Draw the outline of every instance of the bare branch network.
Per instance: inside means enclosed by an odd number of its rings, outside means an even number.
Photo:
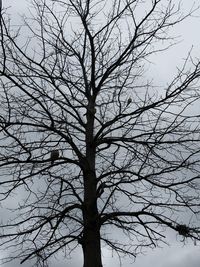
[[[182,237],[200,241],[200,229],[198,224],[200,188],[200,143],[199,114],[191,114],[191,106],[199,101],[199,84],[200,64],[189,55],[184,65],[168,85],[161,87],[156,87],[145,78],[145,67],[149,57],[170,47],[175,41],[169,34],[169,29],[196,11],[192,9],[187,15],[181,14],[181,5],[177,5],[177,1],[153,0],[144,1],[136,0],[98,0],[68,1],[32,0],[31,14],[24,17],[21,27],[16,27],[8,15],[9,11],[1,6],[0,29],[0,73],[1,93],[0,138],[0,195],[2,205],[13,204],[8,220],[2,219],[0,230],[1,246],[13,252],[5,260],[20,259],[21,263],[30,260],[37,266],[48,266],[48,259],[60,252],[67,256],[78,246],[82,247],[84,267],[102,267],[101,247],[105,246],[120,255],[135,256],[147,247],[155,247],[166,241],[163,230],[169,228]]]

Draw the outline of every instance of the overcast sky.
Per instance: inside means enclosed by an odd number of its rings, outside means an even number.
[[[193,46],[193,57],[200,57],[200,37],[199,33],[200,25],[200,17],[193,17],[188,19],[173,29],[174,33],[181,36],[181,42],[166,52],[152,57],[154,64],[151,65],[150,72],[158,83],[164,83],[170,80],[168,79],[175,74],[176,67],[182,63],[188,52]],[[137,267],[200,267],[200,243],[195,246],[192,242],[184,245],[177,236],[170,233],[169,236],[170,247],[165,246],[162,248],[147,251],[145,255],[139,256],[133,264],[130,260],[125,261],[123,265],[124,267],[128,267],[132,266]],[[12,16],[17,17],[17,12],[25,11],[25,0],[4,0],[7,4],[12,6]],[[64,267],[77,267],[82,266],[82,257],[76,255],[75,259],[62,263],[62,261],[53,263],[52,266]],[[103,249],[103,255],[104,267],[119,266],[119,262],[105,249]],[[189,10],[193,2],[190,0],[183,0],[185,10]],[[21,266],[18,262],[2,265],[0,267],[17,267]],[[31,265],[27,263],[22,266],[27,267]],[[200,15],[200,11],[196,14]]]

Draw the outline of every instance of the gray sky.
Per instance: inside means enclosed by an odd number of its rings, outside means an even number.
[[[200,57],[200,38],[198,33],[200,28],[200,17],[193,17],[188,19],[181,24],[176,26],[173,30],[176,35],[180,35],[181,42],[174,47],[163,53],[152,57],[153,64],[151,66],[149,72],[154,78],[154,82],[164,84],[175,74],[177,66],[181,65],[189,50],[193,47],[193,51],[192,53],[194,57]],[[184,247],[182,242],[178,241],[178,237],[173,233],[169,233],[169,237],[168,239],[171,245],[170,247],[165,246],[161,249],[157,248],[157,249],[147,251],[145,255],[139,256],[134,264],[129,260],[124,262],[123,266],[129,267],[133,266],[138,267],[200,267],[200,243],[195,247],[193,243],[185,244]],[[76,256],[71,260],[63,262],[56,262],[51,266],[65,267],[63,266],[74,267],[82,266],[81,256],[81,252],[80,250]],[[25,0],[16,1],[10,0],[3,0],[8,5],[12,5],[12,15],[15,19],[18,12],[24,11],[24,4]],[[103,247],[103,255],[104,267],[120,266],[117,258],[113,258],[111,254]],[[0,267],[17,267],[22,266],[27,267],[31,265],[28,263],[21,265],[17,262],[4,265],[0,265]],[[193,1],[189,0],[183,0],[184,4],[184,9],[188,10],[191,6]],[[1,252],[0,257],[5,253]],[[198,13],[200,16],[200,11]]]

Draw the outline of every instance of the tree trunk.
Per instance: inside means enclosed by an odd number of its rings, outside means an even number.
[[[96,184],[94,171],[89,173],[87,173],[87,178],[85,178],[85,193],[84,202],[83,215],[84,227],[83,232],[82,243],[84,262],[84,267],[102,267],[101,256],[100,233],[99,215],[98,213],[96,193]]]
[[[92,230],[92,228],[84,230],[83,241],[83,253],[84,263],[83,267],[102,267],[101,256],[100,236],[100,231],[94,227]]]
[[[83,232],[82,243],[84,263],[83,267],[102,267],[101,255],[100,234],[99,216],[98,212],[97,203],[96,188],[97,184],[96,183],[95,160],[95,145],[93,141],[94,121],[94,114],[90,111],[94,109],[94,103],[88,106],[87,116],[86,139],[86,159],[84,169],[84,198],[83,217],[84,227]]]

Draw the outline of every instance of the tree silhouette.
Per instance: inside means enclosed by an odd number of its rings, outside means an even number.
[[[66,256],[79,246],[83,249],[83,267],[102,267],[101,247],[105,245],[120,256],[125,255],[135,257],[143,248],[156,246],[165,241],[164,230],[169,228],[182,237],[200,240],[198,223],[200,185],[199,178],[200,151],[199,136],[199,114],[193,115],[190,108],[199,98],[198,84],[200,69],[198,60],[192,60],[189,54],[184,65],[168,85],[158,88],[145,78],[145,67],[150,55],[167,50],[173,40],[168,34],[169,29],[191,14],[183,15],[175,1],[154,0],[150,1],[128,0],[99,1],[95,0],[71,1],[51,0],[33,0],[32,13],[23,18],[22,26],[16,29],[1,2],[0,35],[1,46],[0,55],[1,108],[0,123],[0,167],[1,171],[0,184],[1,203],[16,202],[7,221],[2,219],[1,226],[1,246],[9,248],[12,254],[6,260],[20,259],[21,263],[35,259],[35,266],[46,266],[49,258],[62,251]],[[190,215],[190,223],[181,213]]]

